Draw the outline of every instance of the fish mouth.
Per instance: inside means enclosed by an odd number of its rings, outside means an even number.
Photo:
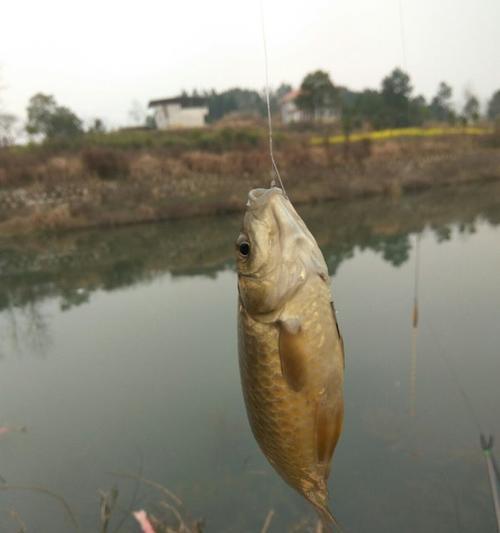
[[[237,274],[239,279],[240,278],[257,279],[258,277],[257,273],[246,273],[238,272]]]
[[[250,191],[248,195],[247,208],[252,210],[257,209],[261,207],[269,201],[274,196],[278,195],[285,198],[283,192],[280,188],[276,187],[267,188],[257,188]]]

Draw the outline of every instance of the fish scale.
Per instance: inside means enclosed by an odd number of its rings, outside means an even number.
[[[240,372],[244,398],[251,429],[263,453],[282,478],[312,503],[319,512],[325,525],[336,523],[328,508],[328,481],[331,459],[342,429],[343,417],[343,379],[344,361],[343,344],[334,313],[326,263],[314,238],[280,189],[251,190],[241,233],[236,242],[237,254],[239,299],[238,328]]]
[[[303,394],[292,391],[282,376],[278,344],[279,330],[274,324],[262,324],[255,321],[242,310],[239,323],[240,338],[244,345],[240,351],[240,372],[245,401],[251,427],[257,441],[268,459],[282,477],[291,485],[302,493],[309,493],[316,490],[320,495],[320,499],[326,501],[327,491],[324,476],[324,468],[318,465],[316,454],[314,395],[320,392],[313,390]],[[312,380],[316,382],[320,379],[325,366],[321,360],[321,326],[311,321],[304,324],[304,329],[310,328],[318,343],[312,346],[310,358],[308,362]],[[318,279],[314,291],[310,291],[309,304],[301,310],[303,314],[312,316],[313,320],[318,316],[317,303],[321,296],[320,285],[325,283]],[[329,290],[323,312],[332,314],[329,304]],[[302,294],[297,303],[306,295]],[[294,311],[294,306],[290,304],[290,309]]]

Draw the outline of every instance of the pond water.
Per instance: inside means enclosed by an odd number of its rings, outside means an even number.
[[[12,486],[0,493],[0,531],[18,531],[22,519],[30,532],[68,532],[74,528],[61,503],[47,493],[25,488],[38,487],[64,497],[74,512],[83,531],[99,531],[99,491],[118,487],[119,497],[108,531],[138,531],[129,511],[140,507],[157,514],[166,512],[159,503],[168,498],[152,487],[113,473],[127,473],[157,481],[182,498],[184,516],[204,519],[206,532],[259,532],[269,509],[275,509],[270,531],[313,531],[314,513],[273,471],[260,452],[249,430],[240,389],[236,341],[236,282],[232,246],[239,229],[240,215],[14,240],[0,242],[0,426],[12,429],[0,435],[0,487]],[[332,508],[346,532],[495,532],[495,520],[485,461],[479,445],[479,429],[500,436],[500,183],[466,188],[456,188],[416,194],[396,200],[372,199],[298,207],[327,257],[346,349],[345,428],[336,452],[330,482]],[[412,326],[415,291],[418,298],[418,327]]]

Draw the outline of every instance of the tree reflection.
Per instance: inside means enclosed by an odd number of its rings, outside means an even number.
[[[90,300],[91,290],[80,288],[73,289],[67,288],[61,292],[61,297],[60,308],[62,311],[66,311],[72,308],[86,303]]]
[[[380,245],[379,249],[384,259],[392,265],[398,267],[405,263],[408,260],[411,247],[409,240],[408,235],[394,235],[380,242]]]
[[[41,306],[34,302],[30,302],[24,309],[24,321],[25,323],[23,331],[22,339],[25,340],[29,350],[33,353],[40,356],[45,356],[51,343],[51,338],[49,333],[47,316],[41,311]]]
[[[4,309],[0,316],[0,335],[3,342],[3,351],[0,346],[0,355],[6,350],[20,355],[34,355],[40,357],[45,357],[51,345],[51,337],[49,331],[49,322],[47,316],[42,310],[42,306],[40,302],[30,301],[25,306],[18,308],[10,306]]]
[[[112,268],[107,269],[102,276],[102,287],[104,290],[111,291],[121,287],[132,285],[139,279],[143,278],[143,274],[147,271],[147,266],[146,262],[140,258],[135,258],[129,260],[125,259],[116,261],[112,266]]]
[[[435,226],[431,229],[433,229],[438,243],[439,243],[451,240],[452,230],[449,226],[444,225],[442,226]]]
[[[49,299],[57,299],[61,310],[65,312],[88,302],[96,290],[114,291],[134,285],[147,283],[168,273],[172,276],[217,276],[219,272],[234,267],[233,254],[234,240],[240,229],[241,214],[120,228],[68,233],[57,235],[0,241],[0,315],[9,343],[18,347],[24,342],[24,349],[43,355],[50,341],[47,316],[43,312],[43,303]],[[335,275],[339,267],[359,250],[372,250],[395,268],[408,262],[411,249],[409,234],[422,232],[428,226],[434,233],[438,242],[450,240],[454,227],[462,234],[474,233],[478,219],[494,225],[500,224],[500,207],[496,201],[500,194],[500,183],[491,183],[483,186],[455,188],[451,198],[447,188],[402,198],[399,202],[380,197],[357,200],[347,203],[333,202],[308,206],[298,206],[298,210],[315,236],[324,253],[331,274]]]

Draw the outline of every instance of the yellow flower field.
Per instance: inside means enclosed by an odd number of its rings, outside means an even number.
[[[471,127],[438,127],[428,128],[410,127],[412,128],[388,129],[369,132],[355,133],[350,135],[350,141],[353,142],[369,139],[373,141],[411,137],[435,137],[453,135],[471,135],[476,136],[489,134],[493,131],[489,128]],[[329,137],[329,144],[340,144],[346,141],[343,134]],[[311,144],[322,144],[325,142],[323,137],[316,136],[311,139]]]

